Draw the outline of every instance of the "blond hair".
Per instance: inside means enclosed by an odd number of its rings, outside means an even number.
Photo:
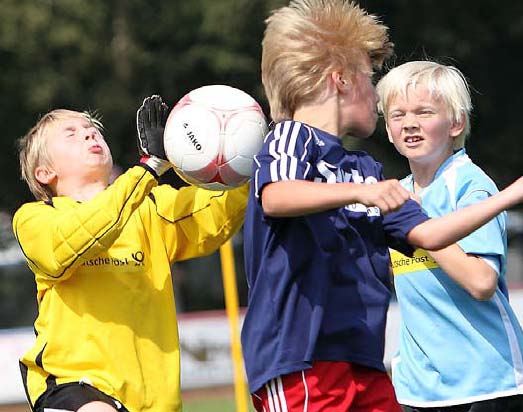
[[[472,105],[469,86],[465,77],[456,67],[431,61],[411,61],[391,69],[378,83],[377,90],[380,100],[378,104],[378,109],[384,116],[386,122],[388,109],[392,98],[399,95],[406,98],[408,87],[416,88],[420,83],[428,89],[430,97],[439,100],[446,106],[449,120],[455,123],[465,122],[463,131],[455,138],[454,149],[460,149],[465,146],[465,141],[470,132],[470,114],[472,110]]]
[[[35,172],[38,166],[51,166],[51,159],[47,150],[46,138],[48,135],[51,126],[55,125],[59,122],[76,117],[80,117],[84,118],[94,125],[101,133],[103,126],[96,114],[88,112],[80,112],[63,109],[56,109],[42,116],[38,121],[23,137],[18,140],[19,156],[20,167],[22,179],[26,181],[31,192],[37,200],[50,200],[54,195],[49,186],[41,183],[35,178]]]
[[[357,72],[362,70],[362,60],[368,56],[374,68],[379,68],[385,59],[392,55],[393,45],[388,38],[388,28],[379,21],[376,16],[369,14],[353,2],[342,0],[292,0],[288,6],[277,9],[266,19],[266,28],[262,45],[262,81],[270,107],[272,119],[276,122],[292,117],[297,107],[316,98],[323,89],[323,82],[329,74],[335,71],[343,72],[350,80]]]

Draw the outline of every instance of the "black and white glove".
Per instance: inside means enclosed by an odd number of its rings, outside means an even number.
[[[144,99],[143,103],[137,111],[136,118],[138,145],[139,152],[141,156],[140,163],[151,171],[158,177],[170,169],[172,166],[168,160],[165,152],[163,136],[166,122],[170,110],[159,95],[153,95]]]

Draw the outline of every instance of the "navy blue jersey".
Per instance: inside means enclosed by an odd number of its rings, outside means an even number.
[[[348,182],[372,184],[382,179],[382,166],[365,152],[346,151],[336,136],[294,121],[286,121],[280,123],[269,133],[259,154],[255,157],[254,174],[244,227],[244,247],[246,272],[249,290],[247,311],[242,330],[242,342],[250,391],[254,392],[269,380],[281,375],[309,368],[312,361],[348,361],[385,371],[383,362],[386,315],[391,292],[390,264],[388,246],[410,255],[413,251],[406,241],[407,234],[413,227],[427,219],[416,202],[408,201],[399,211],[382,216],[378,208],[355,204],[299,217],[285,218],[274,218],[264,215],[260,198],[264,186],[271,182],[299,179],[329,183]]]

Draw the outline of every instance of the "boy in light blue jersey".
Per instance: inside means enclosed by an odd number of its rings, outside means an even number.
[[[452,247],[428,253],[419,248],[411,259],[392,250],[391,256],[396,290],[402,317],[399,354],[393,361],[393,382],[398,399],[404,411],[523,412],[523,331],[508,301],[508,293],[504,276],[506,264],[506,213],[503,212]],[[388,136],[399,152],[408,159],[412,174],[401,180],[403,186],[420,197],[423,210],[431,217],[441,216],[481,201],[499,192],[496,185],[466,154],[464,142],[470,131],[469,115],[472,108],[468,84],[457,68],[428,61],[413,61],[396,67],[380,80],[377,89],[380,99],[379,108],[384,115]]]

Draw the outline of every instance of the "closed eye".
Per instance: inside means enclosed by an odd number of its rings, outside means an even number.
[[[76,127],[72,126],[71,126],[64,128],[64,135],[67,137],[73,137],[75,135],[76,131]]]
[[[389,119],[398,119],[402,117],[403,117],[404,113],[402,112],[396,111],[389,113]]]
[[[429,109],[424,109],[419,112],[419,115],[424,116],[429,116],[434,114],[434,111]]]

